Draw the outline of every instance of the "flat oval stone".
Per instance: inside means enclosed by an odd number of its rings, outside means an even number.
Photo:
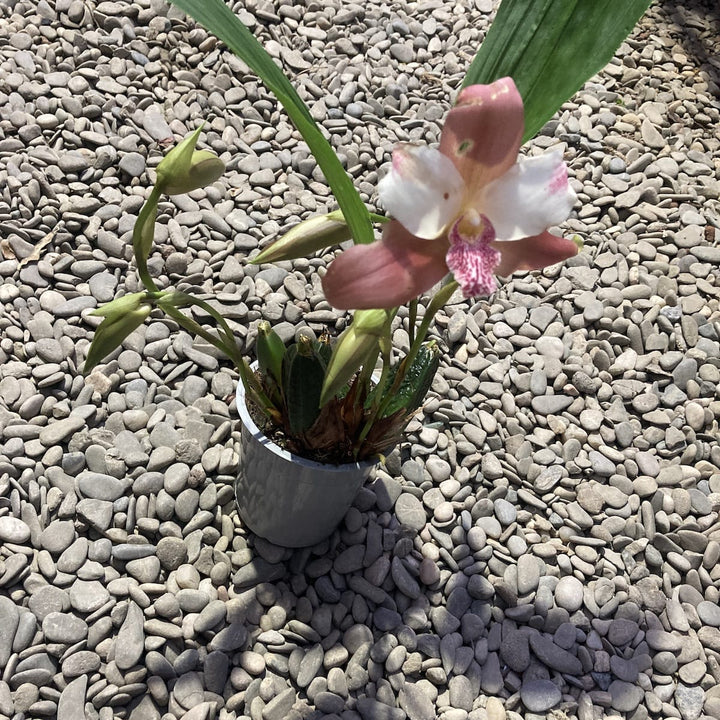
[[[720,608],[717,603],[706,601],[702,601],[697,606],[697,612],[700,619],[703,623],[715,627],[720,627]]]
[[[101,662],[100,657],[94,652],[86,650],[82,650],[72,654],[63,661],[62,666],[62,671],[63,675],[69,678],[73,678],[78,677],[92,673],[99,669]]]
[[[87,638],[88,632],[88,625],[84,620],[71,613],[61,612],[51,612],[46,615],[42,622],[42,629],[46,642],[55,643],[60,643],[70,645]]]
[[[539,679],[525,680],[521,685],[520,692],[520,696],[523,703],[529,711],[538,713],[547,711],[559,703],[562,698],[561,692],[557,685],[549,680]]]
[[[87,424],[85,419],[79,416],[73,415],[50,423],[40,431],[39,438],[41,444],[45,447],[51,447],[60,443],[68,438]]]
[[[636,635],[639,629],[637,622],[622,618],[617,618],[612,620],[608,629],[607,639],[613,646],[621,647],[628,644]]]
[[[557,605],[571,613],[576,611],[582,606],[583,598],[583,586],[579,579],[572,576],[567,576],[560,579],[555,589],[555,601]]]
[[[94,580],[90,581],[76,580],[69,590],[70,603],[75,610],[84,613],[91,613],[103,606],[110,598],[110,594],[100,581]]]
[[[425,527],[427,520],[425,510],[421,502],[415,496],[408,493],[403,493],[398,498],[395,504],[395,513],[400,523],[412,529],[418,531]]]
[[[665,651],[676,652],[681,650],[683,642],[682,637],[660,630],[651,630],[646,633],[646,640],[651,649],[658,651]]]
[[[611,699],[612,708],[624,712],[632,712],[637,708],[644,696],[644,691],[636,684],[618,680],[611,682],[608,689]]]
[[[144,651],[144,619],[142,609],[135,603],[130,601],[125,618],[118,632],[115,650],[115,661],[119,670],[128,670],[138,662]]]
[[[113,502],[126,494],[130,484],[125,480],[116,478],[106,474],[88,471],[83,471],[78,475],[77,480],[78,488],[83,497]]]
[[[578,675],[582,673],[582,664],[576,656],[558,646],[550,639],[538,633],[530,636],[530,645],[534,654],[544,663],[550,667],[560,672],[574,675]]]
[[[0,542],[8,542],[16,544],[22,544],[29,540],[31,532],[29,526],[21,519],[10,516],[0,517]]]
[[[73,541],[75,536],[75,530],[74,523],[70,521],[57,520],[50,523],[42,532],[40,536],[40,546],[53,554],[58,554],[68,548]]]

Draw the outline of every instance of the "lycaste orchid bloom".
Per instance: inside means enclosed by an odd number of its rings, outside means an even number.
[[[506,276],[515,271],[539,269],[571,257],[579,251],[575,242],[548,233],[546,229],[567,219],[576,197],[568,182],[567,170],[560,153],[552,152],[537,157],[517,158],[524,130],[523,102],[512,79],[506,77],[489,85],[472,85],[463,90],[447,117],[438,149],[404,143],[394,150],[391,169],[378,185],[380,200],[393,219],[386,225],[382,240],[368,245],[355,245],[335,258],[322,281],[326,299],[339,309],[388,308],[402,305],[427,291],[451,271],[466,297],[491,294],[497,287],[495,275]]]

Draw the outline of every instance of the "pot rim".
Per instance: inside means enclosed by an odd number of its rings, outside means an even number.
[[[321,470],[326,473],[330,472],[345,473],[349,470],[358,470],[372,467],[377,464],[377,459],[373,459],[340,464],[323,463],[308,459],[282,448],[276,444],[259,429],[248,411],[245,399],[245,390],[242,380],[238,379],[236,394],[236,404],[239,415],[242,422],[253,437],[270,451],[287,461],[312,469]],[[250,369],[255,370],[258,362],[253,362]]]

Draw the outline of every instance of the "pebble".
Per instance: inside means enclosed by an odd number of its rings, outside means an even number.
[[[698,604],[696,608],[697,614],[701,621],[705,624],[715,627],[720,627],[720,606],[715,602],[703,601]]]
[[[52,423],[41,429],[38,438],[43,447],[48,448],[58,444],[65,440],[85,426],[85,419],[80,416],[71,416]]]
[[[689,687],[680,683],[675,690],[674,697],[675,704],[683,720],[697,720],[702,713],[705,695],[702,687],[696,686]]]
[[[620,680],[614,680],[610,684],[607,690],[611,699],[611,706],[616,710],[628,713],[634,712],[644,697],[644,692],[638,685]]]
[[[414,530],[418,531],[424,528],[427,521],[424,508],[418,499],[414,496],[407,493],[403,493],[398,498],[395,505],[395,513],[400,523]]]
[[[498,520],[503,526],[507,526],[515,522],[517,515],[517,511],[514,505],[503,499],[497,499],[493,506],[495,514]]]
[[[118,632],[115,656],[115,662],[120,670],[128,670],[137,664],[143,654],[145,637],[143,627],[143,613],[136,603],[130,602],[127,608],[127,612]]]
[[[58,720],[72,720],[81,716],[85,711],[85,701],[88,682],[87,675],[84,674],[79,676],[67,684],[62,691],[58,699],[57,712],[57,716]]]
[[[251,351],[256,322],[265,317],[288,339],[302,323],[339,333],[348,319],[325,304],[319,285],[331,254],[257,268],[246,262],[262,243],[320,211],[329,197],[316,165],[269,94],[203,29],[177,22],[155,1],[139,3],[12,3],[0,55],[5,83],[0,112],[0,214],[3,243],[0,265],[0,545],[0,716],[97,717],[277,720],[315,715],[421,720],[515,720],[561,713],[587,720],[610,713],[695,720],[720,714],[715,655],[720,649],[716,568],[720,550],[715,534],[720,459],[711,434],[718,418],[717,200],[718,110],[706,64],[683,40],[712,48],[712,15],[706,0],[684,5],[681,18],[654,4],[612,62],[563,108],[528,146],[533,155],[560,143],[579,200],[561,231],[583,237],[587,249],[558,266],[507,278],[490,298],[454,298],[436,315],[444,358],[429,395],[410,423],[407,435],[331,537],[311,549],[288,550],[270,545],[245,528],[234,506],[233,482],[237,467],[235,411],[227,402],[237,382],[228,363],[159,315],[130,334],[120,351],[85,378],[81,368],[98,319],[86,314],[104,302],[140,289],[128,255],[131,228],[163,151],[206,118],[199,145],[221,154],[229,169],[212,187],[162,200],[149,268],[160,286],[215,291],[241,346]],[[240,11],[277,60],[288,64],[361,193],[372,200],[389,149],[398,141],[437,143],[443,118],[497,3],[479,0],[459,14],[441,6],[315,5],[302,13],[291,4]],[[407,344],[407,315],[400,309],[396,339]],[[286,47],[288,32],[302,39],[300,50]],[[173,82],[154,82],[169,62]]]
[[[550,667],[561,672],[573,674],[579,674],[582,670],[582,665],[579,659],[574,655],[567,651],[562,649],[549,639],[542,635],[538,634],[530,635],[530,646],[533,652],[539,659]]]
[[[576,578],[571,576],[567,576],[560,579],[555,589],[555,600],[558,606],[572,613],[579,609],[582,605],[583,601],[583,584]]]
[[[0,541],[18,544],[24,543],[30,539],[31,533],[30,529],[26,523],[20,519],[9,516],[0,517]]]
[[[520,696],[523,703],[530,712],[541,713],[548,711],[560,702],[562,695],[560,690],[555,683],[548,680],[538,679],[531,679],[522,683],[520,690]]]

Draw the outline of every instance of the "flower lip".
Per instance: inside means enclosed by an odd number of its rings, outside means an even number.
[[[450,246],[446,255],[446,262],[459,284],[465,297],[471,297],[477,295],[489,295],[498,287],[493,273],[501,261],[501,253],[491,245],[496,236],[492,224],[487,217],[473,210],[463,214],[452,226],[449,233]]]

